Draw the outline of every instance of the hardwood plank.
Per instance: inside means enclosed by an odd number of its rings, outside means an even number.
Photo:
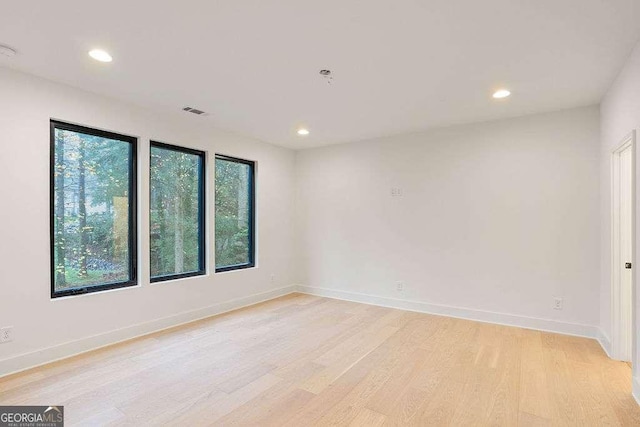
[[[397,332],[398,328],[389,326],[385,326],[376,333],[361,340],[358,340],[358,346],[348,353],[343,354],[342,358],[336,360],[320,372],[316,374],[303,384],[302,388],[311,392],[317,394],[323,390],[340,377],[392,335]]]
[[[544,418],[522,411],[519,412],[518,425],[521,427],[549,427],[552,425],[550,420],[545,418]]]
[[[541,332],[535,331],[528,331],[522,341],[519,409],[523,412],[536,417],[549,420],[551,412],[548,394],[547,378],[544,366],[544,357],[542,347]]]
[[[386,417],[381,414],[366,408],[362,408],[353,420],[349,425],[349,427],[379,427],[383,425],[386,421]]]
[[[177,412],[171,413],[164,424],[177,425],[194,425],[211,424],[242,406],[256,399],[268,390],[282,383],[282,380],[270,374],[266,374],[240,389],[230,394],[219,392],[206,393],[202,395],[188,407],[183,407]]]

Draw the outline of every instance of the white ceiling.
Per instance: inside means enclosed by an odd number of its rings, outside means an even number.
[[[82,0],[32,1],[3,1],[0,13],[0,43],[14,47],[20,54],[10,60],[0,56],[0,66],[6,66],[159,110],[177,110],[187,105],[207,111],[211,115],[189,119],[211,121],[217,126],[284,146],[300,148],[351,141],[457,123],[481,121],[598,103],[640,36],[640,0],[306,0],[185,0],[172,2],[159,0],[113,0],[101,2]],[[87,56],[88,49],[102,47],[115,57],[111,64],[99,64]],[[490,98],[492,90],[504,86],[512,89],[513,97],[499,102]],[[332,70],[335,78],[330,86],[317,72],[325,67]],[[312,134],[301,138],[294,133],[298,126],[307,125]]]

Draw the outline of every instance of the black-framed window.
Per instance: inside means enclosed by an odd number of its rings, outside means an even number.
[[[255,262],[255,162],[222,155],[216,155],[215,166],[215,244],[216,272],[254,267]]]
[[[136,184],[137,138],[51,120],[50,125],[51,160],[50,206],[51,250],[51,298],[137,285],[136,259]]]
[[[152,141],[151,140],[150,162],[150,258],[151,282],[157,282],[206,274],[205,251],[205,152]]]

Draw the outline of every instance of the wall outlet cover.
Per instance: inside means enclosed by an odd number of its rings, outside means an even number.
[[[403,189],[398,187],[392,187],[391,190],[391,196],[394,197],[401,197],[403,194]]]
[[[554,300],[554,307],[552,307],[556,310],[562,310],[563,306],[563,299],[558,297],[555,297]]]
[[[13,341],[13,328],[11,325],[10,327],[6,327],[0,328],[0,343],[5,343]]]

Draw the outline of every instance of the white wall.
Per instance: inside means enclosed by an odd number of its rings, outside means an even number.
[[[417,134],[397,136],[297,152],[296,169],[297,246],[300,257],[298,274],[301,284],[323,294],[370,300],[360,294],[379,297],[375,301],[527,326],[539,326],[570,332],[594,334],[599,321],[600,272],[599,149],[599,112],[596,106],[514,119],[454,127]],[[553,310],[555,296],[564,298],[564,310]],[[390,298],[422,302],[426,305],[397,304]],[[403,197],[391,197],[390,187],[402,187]],[[404,291],[397,292],[395,282],[404,282]]]
[[[14,326],[15,342],[0,345],[0,375],[57,357],[214,312],[262,298],[254,295],[292,285],[293,207],[294,152],[289,150],[214,129],[202,118],[176,115],[162,116],[137,107],[5,69],[0,69],[0,221],[1,232],[0,255],[0,326]],[[140,287],[130,288],[54,300],[50,300],[49,251],[49,118],[53,118],[139,137],[139,221]],[[148,173],[149,139],[207,150],[210,164],[216,152],[257,161],[257,218],[258,268],[149,285],[148,265]],[[210,166],[207,185],[212,196],[214,174]],[[213,241],[213,224],[210,217],[208,229],[209,244]],[[209,216],[213,213],[213,197],[209,197]],[[275,291],[262,295],[268,298],[281,292]],[[209,267],[213,258],[209,250]]]
[[[600,319],[604,333],[609,337],[611,333],[611,249],[610,245],[611,221],[610,201],[611,195],[611,153],[621,142],[624,137],[634,130],[640,132],[640,42],[632,53],[625,66],[601,103],[601,190],[602,196],[601,200],[602,230],[601,261],[602,265]],[[634,390],[636,397],[640,399],[640,350],[637,345],[640,338],[640,307],[640,292],[636,292],[636,303],[634,308],[636,325],[635,330],[636,338],[634,347],[632,364],[634,368]],[[636,226],[640,226],[640,187],[636,171]],[[636,231],[636,258],[633,262],[634,266],[640,266],[638,254],[640,247],[640,232]],[[640,164],[640,158],[636,158],[636,170]],[[637,156],[640,156],[640,150],[636,150]],[[640,280],[636,271],[636,281]]]

